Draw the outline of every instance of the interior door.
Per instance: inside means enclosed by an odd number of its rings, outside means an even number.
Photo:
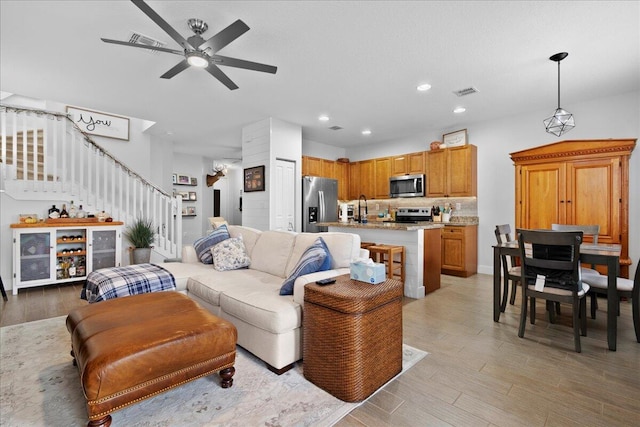
[[[270,229],[295,231],[295,162],[291,161],[277,159],[275,163],[274,178],[272,220],[273,225]]]

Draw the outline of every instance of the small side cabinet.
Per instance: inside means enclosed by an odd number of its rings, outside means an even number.
[[[467,225],[463,226],[451,225],[446,225],[442,232],[441,259],[442,260],[441,269],[442,274],[458,276],[464,277],[468,277],[477,273],[477,225]]]
[[[12,224],[13,234],[13,295],[17,295],[19,289],[83,280],[91,271],[102,268],[120,266],[122,253],[121,244],[122,222],[100,223],[76,223]]]

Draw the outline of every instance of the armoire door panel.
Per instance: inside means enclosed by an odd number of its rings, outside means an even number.
[[[524,186],[522,194],[523,212],[524,216],[522,224],[522,228],[537,229],[550,229],[552,223],[564,223],[566,202],[565,197],[565,166],[560,163],[538,165],[529,165],[522,168],[522,178]]]
[[[571,162],[567,164],[567,177],[569,190],[567,223],[584,225],[595,224],[600,225],[599,241],[603,243],[619,243],[620,193],[621,189],[620,180],[620,162],[618,158]]]

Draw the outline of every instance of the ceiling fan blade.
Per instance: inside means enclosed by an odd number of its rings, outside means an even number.
[[[213,54],[223,48],[250,29],[242,20],[236,20],[236,21],[210,38],[198,47],[200,50],[211,49]]]
[[[206,69],[208,72],[231,90],[234,90],[238,88],[238,86],[221,70],[214,64],[210,63]]]
[[[149,6],[142,0],[130,0],[141,10],[158,25],[172,38],[186,50],[194,50],[194,47],[170,25],[161,17]]]
[[[103,42],[121,45],[134,47],[164,52],[171,53],[183,56],[184,52],[177,50],[160,47],[156,47],[144,45],[143,44],[127,42],[123,41],[101,38]]]
[[[211,56],[216,63],[216,65],[220,65],[233,67],[275,74],[277,70],[277,67],[269,65],[248,61],[224,56],[218,55]]]
[[[184,59],[162,75],[161,78],[168,79],[172,78],[173,77],[184,70],[189,67],[189,65],[186,59]]]

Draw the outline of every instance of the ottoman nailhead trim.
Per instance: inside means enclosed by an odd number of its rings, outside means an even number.
[[[226,364],[191,378],[164,388],[153,393],[118,406],[113,408],[108,411],[95,414],[89,418],[92,420],[99,419],[100,418],[122,408],[157,395],[166,391],[184,384],[233,366],[236,361]],[[234,351],[200,363],[187,368],[184,368],[173,373],[165,375],[155,379],[136,386],[97,400],[87,401],[88,406],[99,404],[107,400],[120,395],[146,386],[155,383],[179,373],[191,370],[219,359],[227,357],[232,354],[235,354],[235,349]]]

